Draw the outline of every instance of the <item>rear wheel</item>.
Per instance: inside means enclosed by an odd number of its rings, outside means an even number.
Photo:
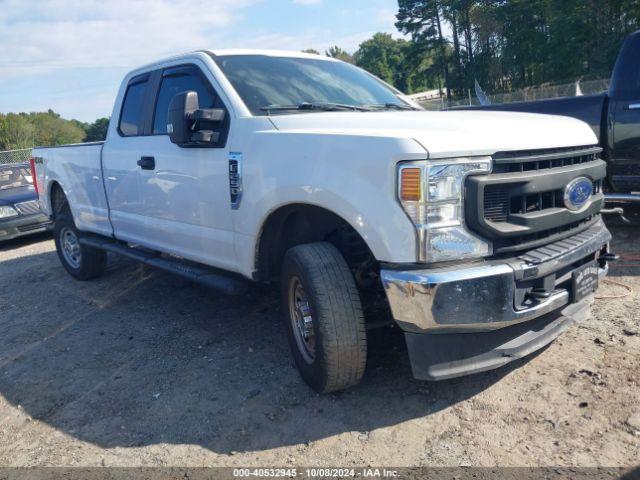
[[[317,392],[326,393],[344,389],[359,382],[364,372],[366,363],[366,332],[360,297],[352,274],[346,262],[338,250],[330,243],[314,243],[293,247],[287,252],[283,263],[281,284],[283,305],[289,342],[296,365],[303,379]]]
[[[106,252],[80,244],[80,239],[84,235],[76,229],[73,219],[68,207],[66,207],[56,215],[54,229],[54,238],[58,256],[63,266],[71,276],[79,280],[89,280],[97,277],[103,274],[106,267]]]

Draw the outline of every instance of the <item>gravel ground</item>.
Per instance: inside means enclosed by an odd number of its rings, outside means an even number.
[[[632,466],[640,464],[640,278],[639,228],[615,225],[613,249],[624,254],[623,261],[612,268],[610,279],[634,288],[627,298],[597,299],[593,318],[575,327],[540,353],[497,371],[435,384],[413,380],[402,338],[397,329],[387,328],[371,332],[367,374],[360,385],[344,393],[318,397],[300,381],[291,359],[273,293],[256,288],[241,300],[226,297],[168,274],[115,258],[104,278],[79,284],[67,275],[57,260],[52,239],[46,235],[14,241],[0,247],[0,466],[248,466],[355,466],[378,465],[409,466]],[[627,292],[623,286],[605,283],[598,294],[612,297]]]

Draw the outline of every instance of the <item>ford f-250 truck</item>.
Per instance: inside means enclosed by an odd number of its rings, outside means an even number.
[[[34,150],[32,162],[42,207],[55,221],[55,242],[60,262],[73,277],[85,281],[104,273],[107,252],[115,252],[232,293],[242,292],[246,281],[279,282],[289,341],[296,364],[304,380],[318,392],[331,392],[356,384],[365,370],[368,327],[379,317],[378,298],[404,333],[415,378],[440,380],[495,368],[544,347],[576,321],[587,316],[599,278],[606,274],[610,235],[598,214],[603,202],[602,181],[607,176],[596,137],[587,124],[571,118],[500,112],[425,112],[380,80],[350,64],[314,55],[268,51],[198,51],[144,66],[126,75],[118,93],[105,142]]]
[[[582,120],[589,124],[596,134],[603,149],[603,157],[608,163],[608,186],[613,193],[607,196],[609,201],[627,201],[640,202],[640,195],[629,195],[640,190],[640,30],[627,37],[618,55],[608,92],[600,94],[527,102],[470,107],[474,109],[525,112],[569,116]]]

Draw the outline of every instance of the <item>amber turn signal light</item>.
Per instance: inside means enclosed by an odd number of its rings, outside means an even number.
[[[404,168],[401,170],[400,193],[400,197],[402,201],[421,201],[421,174],[422,170],[419,168]]]

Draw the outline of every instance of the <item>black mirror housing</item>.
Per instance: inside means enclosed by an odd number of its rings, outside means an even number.
[[[167,129],[171,142],[183,147],[208,146],[217,146],[221,138],[221,132],[215,127],[223,124],[226,117],[226,111],[222,109],[199,109],[198,94],[194,91],[180,92],[172,98],[169,107],[167,119]]]
[[[225,110],[221,109],[198,109],[191,114],[192,119],[196,122],[212,122],[216,123],[224,121],[225,116]]]
[[[167,129],[171,142],[181,146],[189,144],[191,134],[188,116],[198,109],[198,94],[194,91],[187,91],[179,93],[173,97],[169,105],[167,120],[168,120]]]

